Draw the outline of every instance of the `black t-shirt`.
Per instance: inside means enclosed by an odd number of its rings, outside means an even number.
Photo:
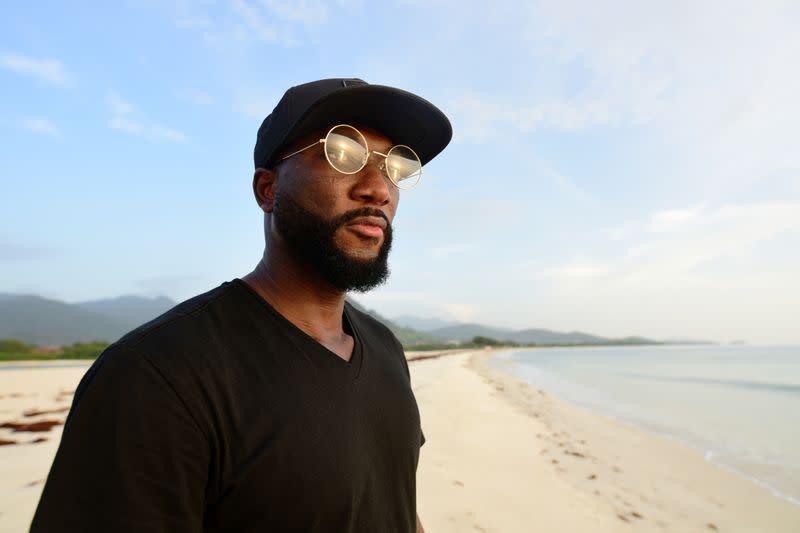
[[[32,524],[33,532],[198,532],[202,531],[293,532],[413,532],[415,528],[415,474],[423,437],[402,346],[385,326],[347,304],[343,319],[356,344],[349,362],[332,353],[279,314],[245,283],[236,279],[182,303],[156,319],[132,331],[108,348],[85,374],[76,392],[63,435]]]

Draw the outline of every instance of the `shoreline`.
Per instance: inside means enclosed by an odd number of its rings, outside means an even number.
[[[703,453],[680,442],[581,408],[495,368],[489,362],[500,350],[463,353],[410,365],[427,441],[421,452],[418,476],[419,509],[423,524],[435,531],[461,531],[480,528],[485,531],[647,531],[800,531],[800,508],[766,489],[705,459]],[[451,512],[461,506],[469,476],[473,501],[478,508]],[[501,515],[515,516],[515,520],[502,521]],[[452,479],[464,482],[457,486]]]
[[[794,506],[800,507],[800,499],[790,494],[762,479],[741,469],[734,464],[729,464],[721,460],[715,460],[714,456],[718,454],[710,443],[701,443],[663,427],[659,427],[644,420],[638,420],[634,417],[614,414],[606,411],[599,407],[585,403],[577,402],[563,396],[559,393],[548,390],[547,392],[572,407],[603,418],[611,422],[644,432],[652,436],[669,441],[692,450],[702,457],[709,465],[734,475],[760,488],[768,491],[774,496]],[[536,388],[537,385],[530,383],[519,377],[503,363],[496,360],[494,356],[501,355],[499,350],[486,357],[486,362],[476,365],[478,370],[496,377],[501,376],[515,380],[531,388]]]

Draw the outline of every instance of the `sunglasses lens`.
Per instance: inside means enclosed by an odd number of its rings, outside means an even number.
[[[419,158],[415,152],[410,148],[404,145],[397,145],[390,150],[386,159],[385,168],[387,175],[398,188],[407,189],[416,185],[420,179],[422,166]]]
[[[326,156],[331,165],[337,170],[343,173],[351,174],[356,172],[363,168],[367,160],[368,152],[365,139],[358,131],[351,127],[347,126],[338,126],[329,132],[325,145]]]

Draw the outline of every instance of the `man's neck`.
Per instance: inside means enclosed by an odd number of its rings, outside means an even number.
[[[344,331],[342,318],[346,293],[334,287],[306,265],[302,264],[285,254],[265,254],[254,270],[241,278],[277,311],[296,326],[318,342],[344,359],[349,361],[354,343],[352,337]]]

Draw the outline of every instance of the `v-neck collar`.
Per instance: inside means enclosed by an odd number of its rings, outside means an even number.
[[[332,365],[354,373],[353,378],[357,378],[360,372],[363,361],[363,343],[352,317],[349,303],[345,301],[342,319],[345,332],[349,329],[349,333],[353,338],[354,344],[350,359],[347,361],[323,345],[284,316],[277,310],[246,282],[239,278],[235,278],[230,282],[244,289],[246,293],[253,297],[263,309],[275,317],[284,325],[286,330],[304,344],[325,355],[327,359],[333,359]]]

